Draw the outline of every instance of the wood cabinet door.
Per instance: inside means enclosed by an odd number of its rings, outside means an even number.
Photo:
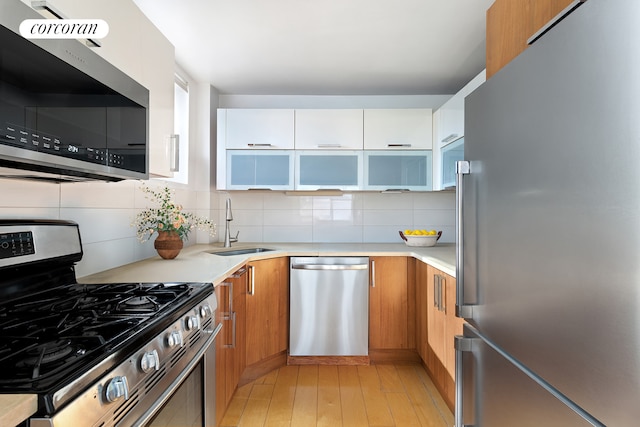
[[[369,303],[370,307],[369,314],[369,348],[374,349],[403,349],[415,347],[415,329],[409,322],[411,311],[408,299],[408,289],[407,270],[408,262],[406,257],[370,257],[370,290]],[[412,297],[412,305],[415,311],[415,301]],[[411,323],[415,325],[415,314]]]
[[[416,261],[415,266],[416,270],[415,275],[416,279],[416,348],[422,360],[426,363],[428,354],[427,348],[428,344],[428,292],[427,292],[429,280],[429,269],[427,264],[420,261]]]
[[[288,298],[289,266],[288,257],[283,257],[249,262],[248,283],[246,301],[246,365],[248,366],[286,350],[288,343]]]
[[[247,282],[247,270],[244,266],[227,279],[232,285],[229,290],[231,293],[231,306],[229,335],[227,340],[226,381],[227,406],[236,389],[245,366],[245,302]]]
[[[462,335],[463,329],[464,319],[456,317],[456,279],[450,275],[442,273],[445,282],[442,286],[446,289],[445,300],[445,313],[444,344],[444,365],[451,377],[455,380],[455,354],[454,339],[456,335]]]
[[[218,426],[226,410],[228,400],[226,388],[227,378],[227,347],[226,349],[228,330],[230,325],[226,319],[226,311],[228,308],[226,305],[228,298],[227,294],[228,290],[227,286],[218,285],[215,289],[216,297],[218,301],[218,307],[216,311],[217,321],[222,322],[223,326],[215,342],[216,348],[216,363],[215,367],[216,375],[216,424]]]
[[[431,266],[428,266],[427,293],[427,315],[428,343],[435,355],[444,363],[444,352],[445,313],[442,309],[442,302],[444,299],[441,294],[446,292],[446,287],[442,285],[442,273],[438,270]]]

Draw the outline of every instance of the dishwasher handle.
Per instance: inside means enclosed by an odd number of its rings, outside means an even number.
[[[368,264],[292,264],[291,267],[292,269],[305,270],[365,270],[368,268]]]

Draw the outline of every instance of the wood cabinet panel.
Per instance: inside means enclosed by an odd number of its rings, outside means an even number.
[[[253,261],[248,264],[249,270],[248,283],[246,299],[246,365],[248,366],[280,353],[286,351],[288,343],[288,301],[289,263],[287,257],[277,258]]]
[[[446,313],[441,308],[441,300],[444,300],[440,294],[446,292],[446,288],[442,286],[441,275],[440,271],[429,265],[428,269],[427,292],[427,306],[428,314],[427,318],[428,338],[428,344],[437,356],[442,360],[444,359],[445,347],[444,349],[445,337],[444,335],[445,331]]]
[[[222,283],[216,286],[215,292],[218,300],[218,308],[216,312],[219,321],[223,326],[216,340],[216,426],[220,423],[236,389],[245,366],[245,302],[247,278],[246,268],[243,267],[230,276]]]
[[[223,326],[215,342],[216,350],[216,363],[215,367],[216,375],[216,417],[215,424],[219,425],[227,406],[226,374],[227,361],[226,340],[227,330],[229,325],[225,317],[226,306],[224,306],[224,302],[227,301],[227,288],[219,285],[215,288],[215,292],[218,303],[218,308],[216,312],[218,322],[222,322]]]
[[[443,299],[445,304],[445,315],[444,340],[443,344],[444,348],[444,364],[451,377],[455,379],[455,359],[454,336],[461,335],[463,331],[464,319],[456,317],[456,279],[448,274],[442,273],[444,282],[442,286],[446,289],[445,295]]]
[[[501,68],[527,48],[527,38],[532,34],[531,25],[530,1],[496,0],[492,6],[487,10],[486,35],[486,75],[487,79],[497,73]]]
[[[428,353],[427,351],[428,345],[428,294],[427,294],[429,275],[429,268],[427,264],[420,261],[415,261],[415,275],[416,315],[416,348],[422,360],[426,362]]]
[[[573,0],[529,0],[531,3],[531,25],[532,33],[527,37],[529,37],[554,18],[573,2]]]
[[[370,294],[369,298],[370,310],[369,345],[370,349],[410,349],[415,348],[415,298],[409,298],[409,290],[415,289],[415,283],[409,284],[408,275],[408,259],[404,257],[370,257]],[[416,292],[412,291],[411,296]]]
[[[528,47],[527,40],[541,28],[571,4],[573,0],[524,0],[520,1],[506,0],[496,0],[487,12],[486,33],[486,73],[487,80]]]

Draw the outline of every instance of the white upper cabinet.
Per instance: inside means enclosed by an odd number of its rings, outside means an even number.
[[[439,110],[439,121],[437,126],[438,130],[437,142],[441,146],[464,136],[464,105],[465,97],[468,95],[485,81],[485,71],[482,71],[473,79],[443,105]]]
[[[455,187],[455,161],[463,160],[464,148],[464,112],[465,98],[485,81],[485,71],[483,70],[433,114],[434,130],[433,165],[433,189],[439,190]]]
[[[109,32],[105,38],[99,40],[101,47],[92,48],[98,54],[149,90],[149,172],[151,176],[172,177],[168,147],[173,130],[174,86],[175,54],[173,46],[131,0],[100,0],[88,1],[66,0],[50,0],[51,5],[67,18],[84,19],[103,19],[109,26]]]
[[[393,150],[414,149],[423,150],[432,148],[432,109],[365,109],[364,114],[364,150]]]
[[[295,113],[295,150],[338,150],[342,149],[353,150],[363,150],[363,109],[297,109]]]
[[[294,109],[226,109],[226,149],[294,149]]]

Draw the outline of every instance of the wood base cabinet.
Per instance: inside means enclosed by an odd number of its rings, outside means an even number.
[[[456,282],[455,278],[429,265],[418,261],[416,265],[416,284],[417,324],[416,329],[417,349],[431,376],[436,386],[449,406],[453,410],[455,395],[455,360],[454,337],[461,334],[464,320],[455,316],[456,290]]]
[[[280,354],[286,359],[286,352],[288,345],[288,309],[289,261],[288,257],[252,261],[248,265],[248,283],[246,301],[246,363],[247,367]]]
[[[247,271],[244,266],[216,287],[216,296],[218,300],[218,308],[217,313],[219,322],[223,323],[223,327],[216,341],[216,426],[220,423],[228,405],[239,383],[240,378],[245,368],[245,302],[247,283]]]
[[[415,299],[413,299],[415,283],[413,279],[413,269],[408,267],[413,265],[414,260],[406,257],[379,257],[370,257],[369,328],[369,350],[381,350],[415,349]]]

